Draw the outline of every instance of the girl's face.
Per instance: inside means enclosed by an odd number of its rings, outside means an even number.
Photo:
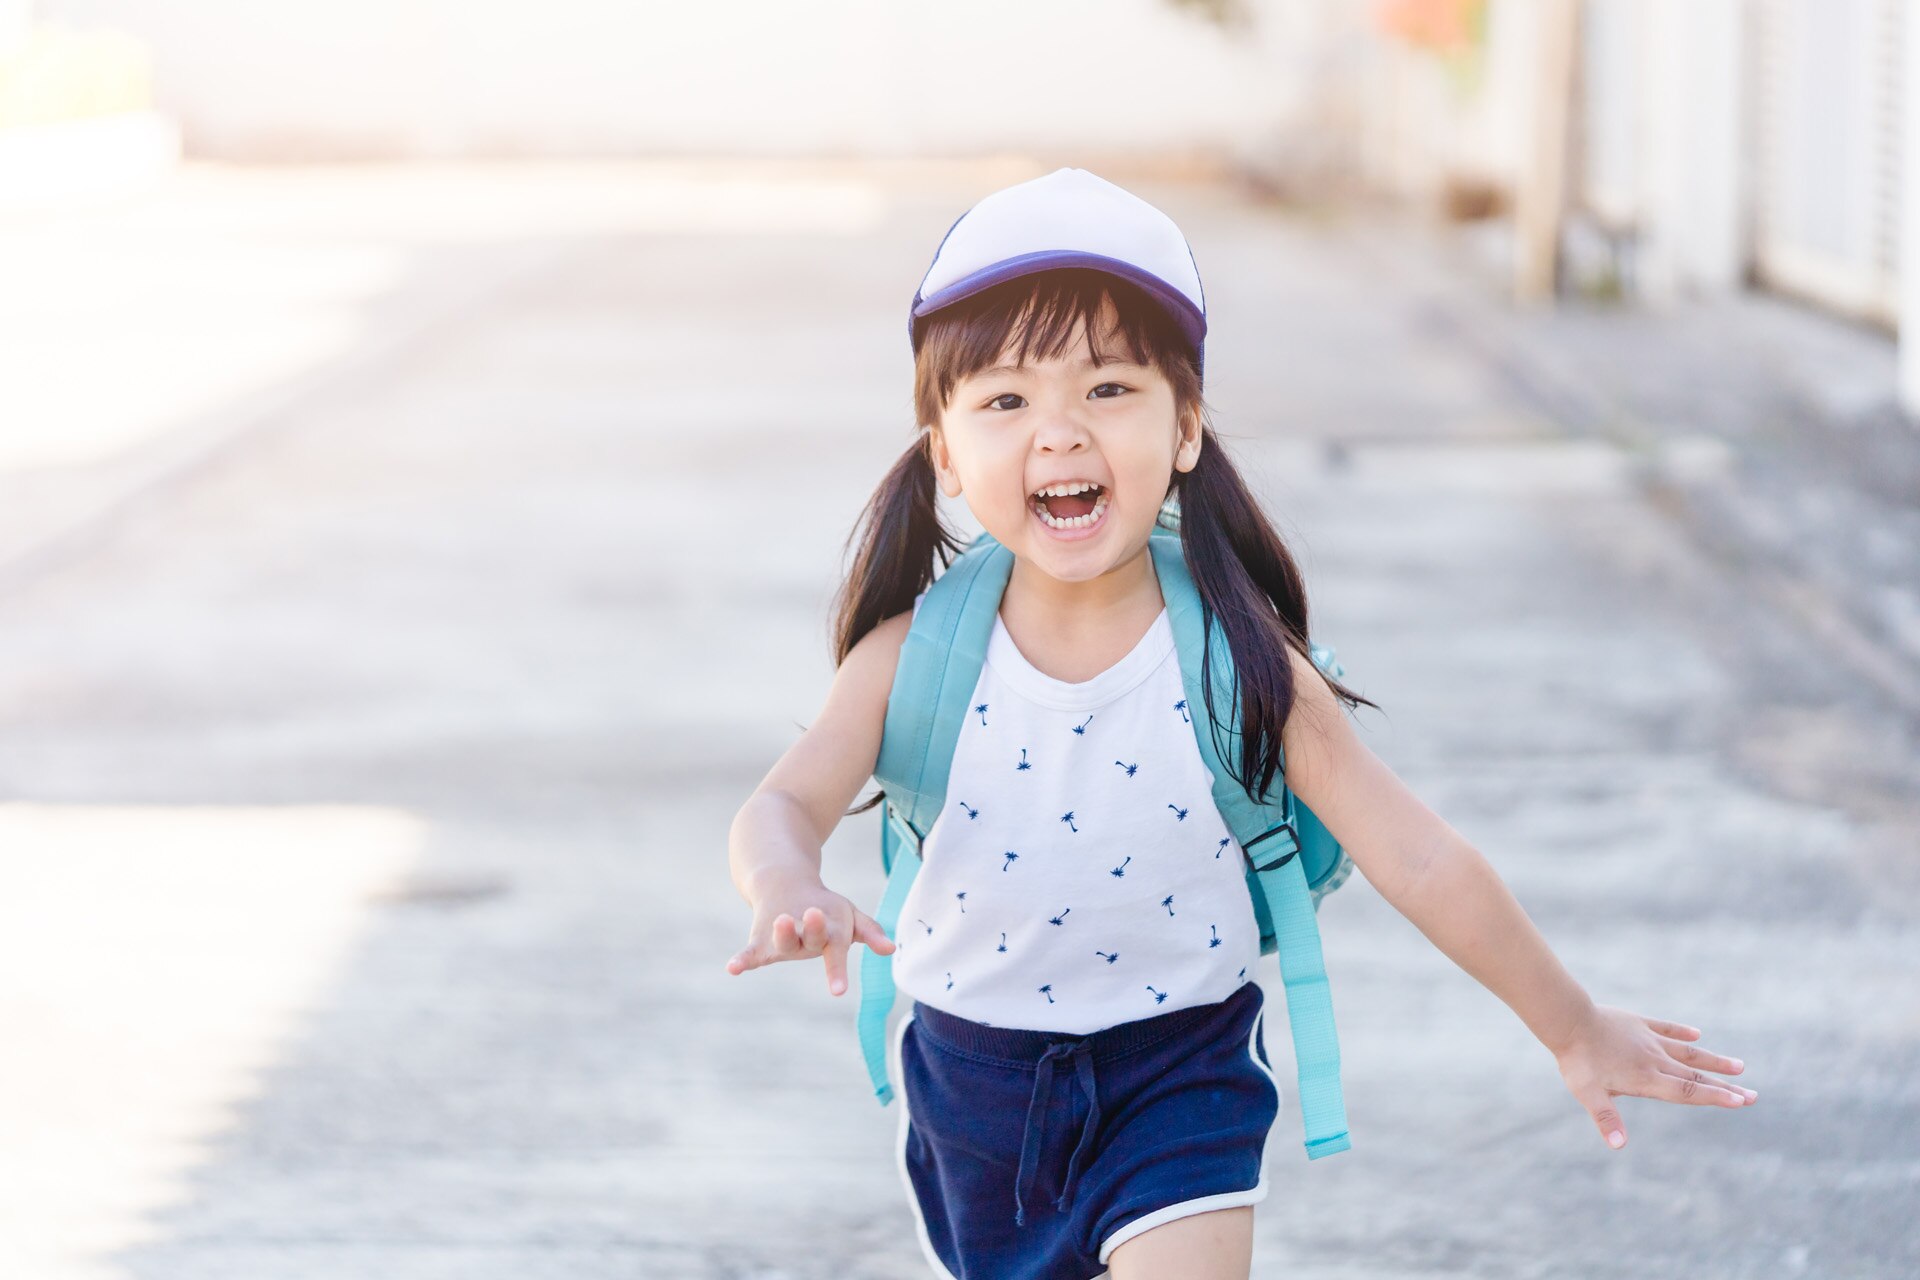
[[[983,527],[1023,561],[1063,582],[1089,581],[1142,555],[1175,471],[1191,471],[1200,453],[1200,423],[1196,414],[1180,422],[1171,385],[1154,366],[1133,364],[1117,335],[1099,344],[1109,362],[1094,366],[1082,326],[1075,329],[1065,355],[1015,368],[1009,351],[991,368],[959,381],[932,435],[932,458],[942,491],[951,498],[964,493],[970,510]],[[1081,493],[1043,498],[1038,494],[1064,486]],[[1104,332],[1114,319],[1110,301],[1099,320]]]

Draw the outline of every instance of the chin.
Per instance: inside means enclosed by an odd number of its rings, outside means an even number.
[[[1031,521],[1020,540],[1014,541],[995,535],[1002,542],[1015,550],[1020,557],[1034,562],[1045,569],[1050,577],[1063,582],[1092,581],[1145,550],[1150,529],[1135,529],[1118,524],[1101,527],[1092,535],[1074,539],[1057,539],[1036,521]]]

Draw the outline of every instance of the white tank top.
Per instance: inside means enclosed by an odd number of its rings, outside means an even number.
[[[955,747],[945,807],[923,843],[923,862],[895,924],[894,982],[901,991],[943,1011],[990,1025],[1077,1034],[1226,998],[1251,977],[1260,955],[1258,930],[1240,848],[1211,800],[1213,776],[1201,759],[1188,712],[1173,631],[1165,609],[1121,661],[1087,681],[1072,684],[1049,677],[1025,661],[996,613],[987,654]]]

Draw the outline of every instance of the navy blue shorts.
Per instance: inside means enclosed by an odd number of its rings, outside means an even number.
[[[1102,1276],[1115,1247],[1152,1227],[1188,1215],[1260,1202],[1267,1194],[1266,1145],[1282,1101],[1262,1036],[1265,993],[1250,980],[1228,998],[1079,1035],[989,1027],[915,1002],[893,1037],[902,1108],[897,1155],[933,1274],[951,1280],[1064,1280]]]

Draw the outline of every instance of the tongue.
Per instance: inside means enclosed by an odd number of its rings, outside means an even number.
[[[1090,490],[1070,496],[1049,496],[1043,499],[1050,514],[1057,518],[1066,519],[1088,514],[1093,511],[1098,495],[1097,491]]]

